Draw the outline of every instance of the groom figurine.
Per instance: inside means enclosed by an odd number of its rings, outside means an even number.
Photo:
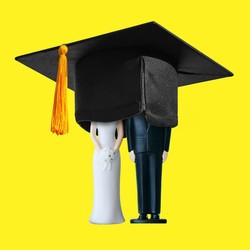
[[[160,219],[159,214],[160,214],[161,194],[161,184],[162,164],[166,159],[168,154],[171,131],[171,127],[160,127],[152,126],[148,121],[144,111],[143,113],[127,119],[126,128],[129,152],[131,161],[135,162],[136,166],[137,188],[139,219],[131,219],[130,223],[166,223],[167,219]],[[148,214],[152,215],[149,220]]]

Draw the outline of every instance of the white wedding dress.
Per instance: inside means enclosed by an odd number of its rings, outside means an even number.
[[[91,216],[89,220],[91,223],[98,224],[113,224],[120,223],[124,222],[124,218],[122,213],[120,201],[120,153],[116,151],[116,156],[111,160],[108,163],[103,156],[102,152],[98,152],[95,148],[93,162],[94,189],[94,198],[92,212]],[[98,131],[98,139],[102,149],[114,148],[115,143],[116,122],[109,122],[105,123],[97,122],[96,124]]]

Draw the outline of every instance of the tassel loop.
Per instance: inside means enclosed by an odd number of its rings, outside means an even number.
[[[68,77],[68,70],[67,59],[66,55],[68,51],[68,49],[66,45],[61,45],[58,51],[59,57],[56,85],[54,97],[54,102],[52,114],[51,125],[51,130],[52,132],[57,134],[58,135],[62,135],[68,133],[68,118],[67,99]]]

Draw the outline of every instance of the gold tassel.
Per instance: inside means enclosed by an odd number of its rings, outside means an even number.
[[[67,59],[66,55],[68,51],[68,49],[66,45],[61,45],[58,51],[60,57],[59,58],[56,85],[54,97],[54,102],[51,123],[51,130],[52,132],[57,134],[58,135],[62,135],[68,133],[68,120],[67,99],[68,77]]]

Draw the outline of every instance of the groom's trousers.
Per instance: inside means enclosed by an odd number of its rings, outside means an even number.
[[[136,154],[135,160],[136,166],[137,188],[138,200],[138,209],[140,214],[150,214],[154,213],[156,214],[160,214],[161,198],[161,185],[162,163],[162,152],[157,153],[153,152],[145,152]]]

